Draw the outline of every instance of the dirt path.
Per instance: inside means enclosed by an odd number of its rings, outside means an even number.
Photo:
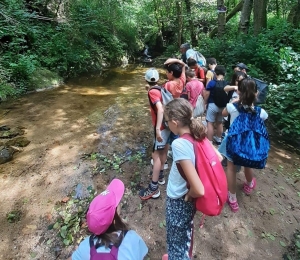
[[[166,250],[165,243],[164,213],[165,187],[161,187],[162,195],[159,199],[141,202],[136,193],[139,187],[148,183],[147,174],[150,170],[149,161],[149,148],[152,137],[147,97],[143,88],[143,67],[133,70],[120,70],[108,73],[106,78],[95,77],[78,79],[58,89],[29,95],[8,104],[4,103],[0,105],[1,125],[18,126],[25,127],[25,136],[32,142],[15,156],[13,161],[0,166],[0,185],[1,195],[0,224],[1,236],[0,259],[66,259],[74,249],[75,244],[64,248],[57,231],[51,228],[58,218],[56,209],[63,198],[68,197],[78,184],[82,185],[83,196],[87,195],[87,188],[91,186],[100,192],[110,180],[116,176],[125,182],[127,189],[123,204],[123,216],[129,223],[145,240],[149,248],[149,259],[159,259]],[[299,156],[273,146],[266,169],[257,173],[258,186],[256,192],[248,197],[239,192],[240,211],[236,214],[231,213],[227,205],[220,217],[208,218],[203,229],[196,228],[194,254],[196,259],[282,259],[282,255],[300,221],[300,205]],[[122,169],[122,173],[118,173],[120,167],[103,170],[100,155],[114,159]],[[20,220],[13,223],[8,223],[7,214],[15,211],[20,212]],[[244,179],[242,174],[238,174],[238,181],[240,188]],[[196,219],[196,227],[199,223],[199,213]]]

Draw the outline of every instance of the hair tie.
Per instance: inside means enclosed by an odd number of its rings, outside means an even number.
[[[191,117],[190,120],[193,120],[194,118],[195,117]]]

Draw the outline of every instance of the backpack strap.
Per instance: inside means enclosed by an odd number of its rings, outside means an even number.
[[[195,155],[195,163],[196,161],[196,146],[195,148],[196,143],[194,142],[196,142],[194,138],[193,138],[191,134],[185,133],[187,134],[185,134],[179,137],[185,139],[189,141],[193,144],[193,147]],[[189,184],[184,172],[180,164],[181,163],[176,163],[177,168],[179,172],[182,177],[187,183],[187,187],[188,189],[190,188],[190,184]]]

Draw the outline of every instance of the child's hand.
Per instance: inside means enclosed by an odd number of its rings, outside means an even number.
[[[148,91],[149,91],[150,87],[148,84],[146,85],[145,86],[145,90]]]
[[[235,103],[239,101],[239,98],[236,98],[234,99],[229,103]]]
[[[161,136],[161,131],[158,129],[156,129],[156,138],[158,142],[162,142],[163,140]]]
[[[193,201],[193,197],[190,196],[188,192],[185,196],[184,201],[187,202],[192,202]]]

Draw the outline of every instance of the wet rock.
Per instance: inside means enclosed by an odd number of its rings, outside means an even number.
[[[4,146],[0,147],[0,164],[3,164],[12,160],[13,156],[13,155],[15,151],[13,148],[9,147],[2,147]]]
[[[0,129],[0,138],[12,138],[19,135],[23,135],[25,132],[24,130],[16,127],[17,128],[10,128],[12,129],[1,131]]]
[[[5,143],[6,148],[7,147],[12,146],[21,147],[25,147],[31,142],[25,137],[17,137],[15,138],[10,140]]]

